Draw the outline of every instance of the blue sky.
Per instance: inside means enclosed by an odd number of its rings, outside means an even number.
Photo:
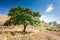
[[[41,19],[42,20],[44,20],[46,22],[57,21],[57,23],[60,23],[60,0],[0,0],[0,14],[6,14],[4,15],[8,14],[9,10],[12,6],[23,6],[27,8],[30,8],[31,10],[40,12],[42,16]]]

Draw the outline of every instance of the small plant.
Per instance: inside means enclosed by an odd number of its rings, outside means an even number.
[[[46,28],[46,30],[53,31],[52,29]]]
[[[1,30],[0,33],[1,34],[2,34]]]
[[[15,34],[15,32],[10,32],[10,33],[13,37]]]
[[[2,29],[1,25],[0,28],[1,29]]]
[[[40,28],[39,32],[40,31],[47,31],[47,29],[45,28]]]
[[[29,34],[33,32],[26,32],[20,31],[21,34]]]
[[[8,32],[9,31],[5,31],[3,32],[7,34]]]
[[[20,31],[15,31],[15,33],[20,33]]]

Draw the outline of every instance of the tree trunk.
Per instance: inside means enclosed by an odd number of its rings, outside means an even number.
[[[24,27],[23,32],[26,32],[26,25],[24,23]]]

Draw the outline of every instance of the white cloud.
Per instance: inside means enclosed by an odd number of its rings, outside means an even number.
[[[55,21],[55,15],[42,15],[41,20],[43,20],[48,23],[49,22]]]
[[[48,16],[44,15],[43,16],[42,15],[40,19],[43,20],[45,20],[43,19],[47,17]]]
[[[46,12],[51,12],[53,9],[53,4],[49,4],[46,10]]]

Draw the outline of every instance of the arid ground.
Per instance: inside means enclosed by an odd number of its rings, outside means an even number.
[[[11,26],[3,26],[3,23],[10,18],[7,16],[2,16],[1,14],[0,19],[0,40],[60,40],[60,30],[59,32],[51,31],[46,31],[48,30],[44,31],[40,30],[41,25],[40,27],[34,27],[30,25],[27,26],[26,31],[28,32],[24,33],[22,32],[23,28],[23,25],[19,25]]]

